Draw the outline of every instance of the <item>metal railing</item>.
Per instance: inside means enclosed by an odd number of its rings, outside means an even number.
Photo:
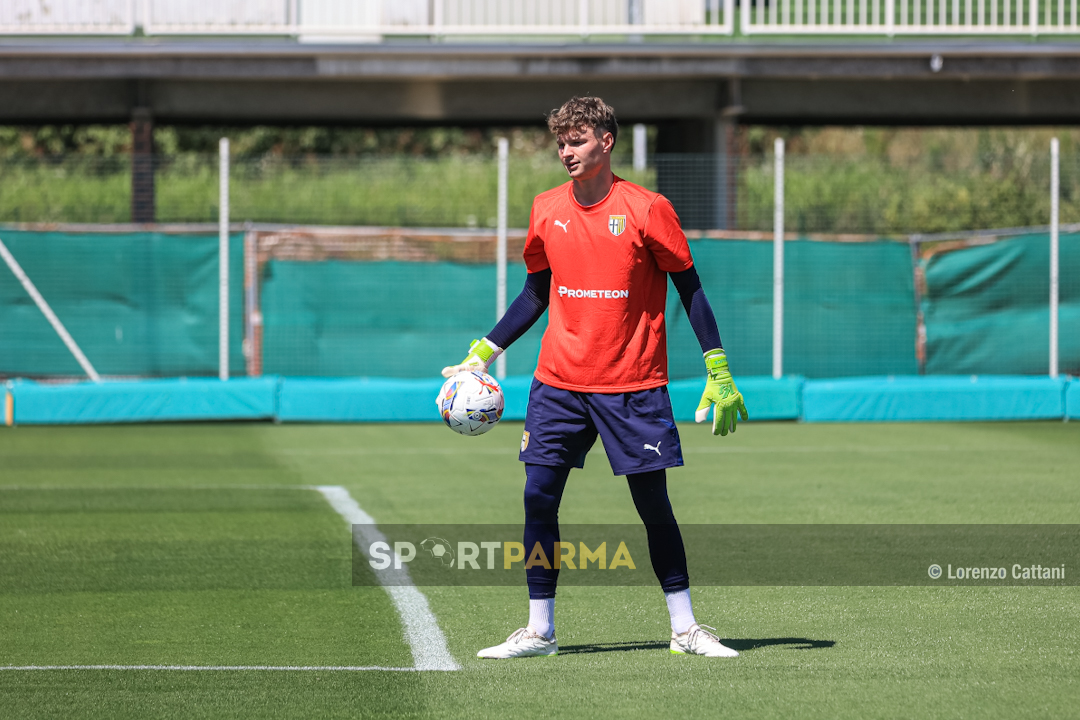
[[[0,35],[132,35],[136,29],[135,0],[51,0],[47,3],[36,0],[3,0],[0,4]]]
[[[732,35],[734,30],[735,0],[58,0],[44,10],[39,0],[4,0],[0,12],[0,35],[105,34],[133,34],[138,27],[147,36],[184,35],[278,35],[311,38],[339,38],[377,40],[384,36],[475,36],[484,38],[511,36],[557,36]]]
[[[376,37],[390,35],[446,36],[451,35],[555,35],[696,34],[732,34],[735,0],[433,0],[268,0],[234,6],[199,2],[178,3],[170,0],[143,0],[143,27],[148,35],[195,34],[282,34],[304,36]]]
[[[378,40],[387,36],[503,38],[549,36],[605,37],[660,35],[729,36],[735,34],[736,0],[50,0],[4,0],[0,5],[0,35],[134,35],[139,29],[147,36],[193,35],[212,36],[274,35],[310,39]],[[743,35],[980,35],[987,36],[1080,34],[1078,19],[1079,0],[739,0],[739,29]]]
[[[769,0],[741,0],[740,30],[745,35],[766,34],[821,35],[1040,35],[1080,33],[1077,21],[1078,0],[934,0]]]

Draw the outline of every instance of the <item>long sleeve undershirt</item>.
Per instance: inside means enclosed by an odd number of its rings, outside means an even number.
[[[689,269],[676,273],[669,273],[688,316],[690,324],[696,335],[703,353],[723,347],[714,314],[702,287],[700,279],[695,268],[692,265]]]
[[[491,342],[501,348],[506,349],[530,328],[542,315],[549,305],[551,274],[551,269],[528,274],[523,290],[508,308],[505,314],[486,337]]]
[[[547,269],[536,273],[530,273],[520,294],[508,308],[504,316],[486,336],[488,340],[499,347],[506,349],[532,327],[548,307],[550,300],[551,270]],[[670,274],[703,353],[722,347],[715,316],[705,295],[697,271],[693,266],[686,270]]]

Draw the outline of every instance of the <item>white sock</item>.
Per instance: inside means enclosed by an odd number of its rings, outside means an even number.
[[[672,630],[677,634],[682,634],[688,631],[696,621],[694,616],[689,589],[665,593],[665,597],[670,616]]]
[[[555,598],[547,598],[545,599],[530,599],[529,604],[530,611],[528,625],[535,632],[542,635],[547,638],[554,638],[554,612]]]

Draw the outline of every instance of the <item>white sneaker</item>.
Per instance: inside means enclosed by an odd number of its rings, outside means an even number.
[[[686,633],[680,634],[672,633],[670,648],[671,654],[683,654],[700,655],[708,657],[737,657],[740,653],[723,645],[718,637],[695,623]]]
[[[554,656],[558,654],[558,644],[554,635],[549,639],[535,632],[530,628],[521,628],[510,635],[508,639],[502,644],[481,650],[477,654],[477,658],[492,659],[504,659],[537,656]]]

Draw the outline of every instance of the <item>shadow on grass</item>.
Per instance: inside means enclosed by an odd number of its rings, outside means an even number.
[[[837,641],[827,640],[815,640],[803,638],[782,637],[784,638],[740,639],[720,638],[723,644],[740,652],[747,651],[769,646],[785,645],[795,650],[832,648]]]
[[[798,650],[832,648],[837,642],[829,640],[816,640],[805,638],[784,637],[780,638],[743,639],[720,638],[723,644],[740,652],[747,651],[769,646],[789,646],[788,649]],[[583,654],[607,652],[622,652],[648,650],[663,650],[669,648],[669,642],[616,642],[579,645],[560,646],[558,654]]]

